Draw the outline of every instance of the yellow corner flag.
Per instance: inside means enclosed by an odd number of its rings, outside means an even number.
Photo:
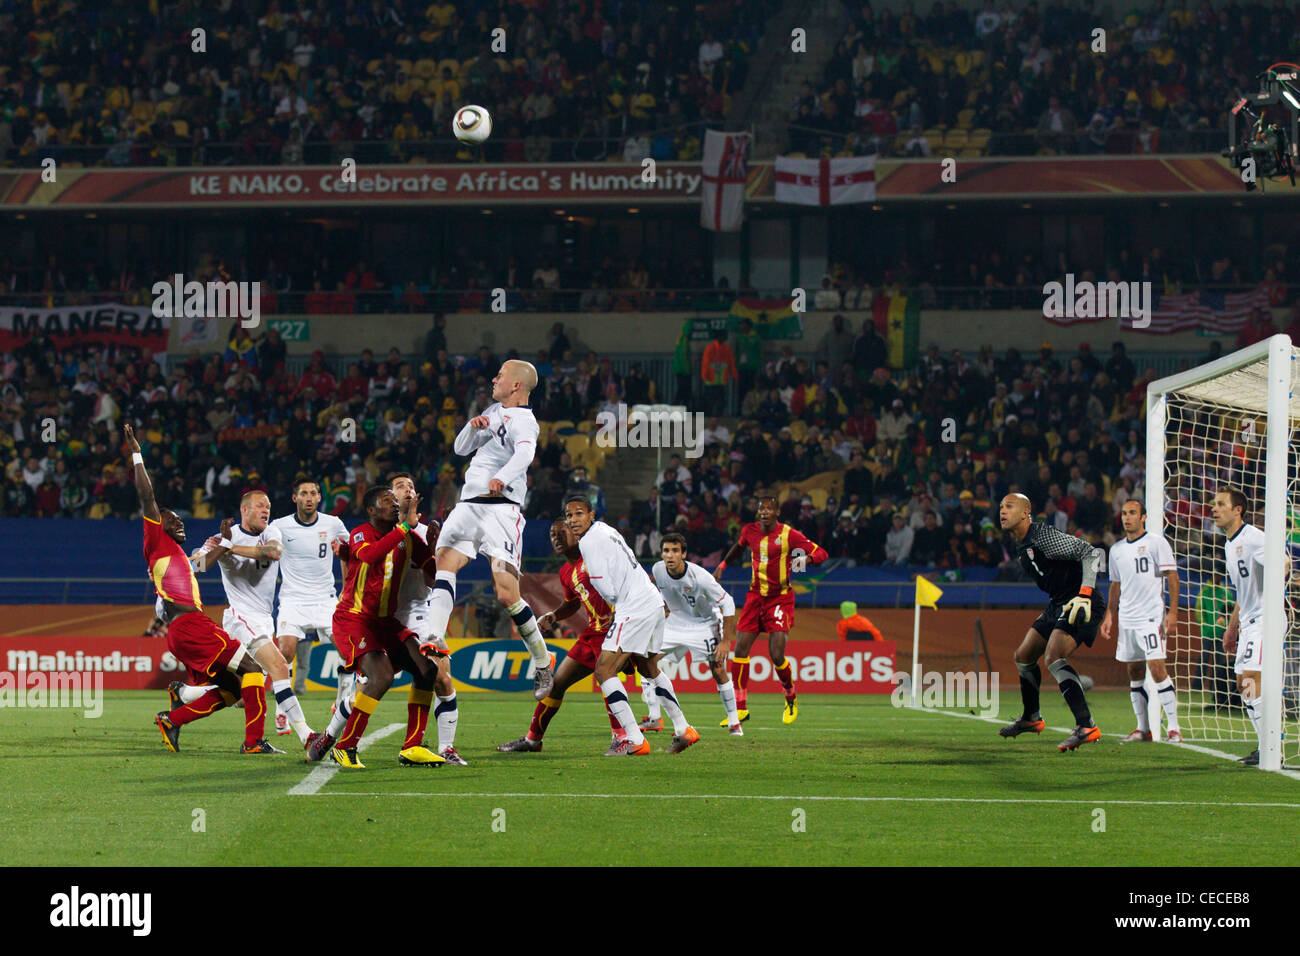
[[[916,579],[916,594],[915,598],[917,606],[937,609],[936,602],[942,597],[943,591],[927,579],[919,575]]]

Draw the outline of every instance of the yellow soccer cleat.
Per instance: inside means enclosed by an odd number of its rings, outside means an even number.
[[[783,711],[782,720],[784,724],[791,724],[796,720],[798,715],[797,698],[787,702]]]
[[[335,747],[330,752],[331,760],[340,767],[344,769],[365,769],[365,766],[359,761],[356,748],[352,748],[344,749]]]
[[[441,766],[446,763],[446,759],[421,745],[400,750],[398,758],[399,765],[406,766],[431,767]]]
[[[750,712],[746,709],[737,710],[738,724],[742,723],[750,718]],[[725,716],[719,724],[720,727],[730,727],[730,722]]]

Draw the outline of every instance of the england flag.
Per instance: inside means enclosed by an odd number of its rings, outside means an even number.
[[[824,206],[875,201],[876,197],[875,156],[810,159],[778,156],[775,163],[775,200],[779,202]]]

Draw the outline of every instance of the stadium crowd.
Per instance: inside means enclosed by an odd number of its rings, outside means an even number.
[[[998,499],[1009,490],[1024,491],[1042,515],[1062,530],[1101,542],[1113,538],[1122,502],[1141,493],[1144,480],[1144,390],[1155,371],[1136,368],[1119,342],[1103,358],[1086,345],[1065,361],[1045,342],[1037,352],[946,354],[932,344],[915,367],[894,373],[885,367],[886,344],[868,319],[858,333],[839,317],[811,353],[797,355],[787,343],[775,355],[746,323],[726,347],[742,397],[739,419],[709,418],[702,458],[673,463],[627,514],[607,515],[641,557],[651,557],[668,529],[685,532],[692,554],[711,560],[755,514],[757,491],[814,480],[821,492],[791,489],[781,496],[781,517],[839,557],[870,565],[916,565],[956,572],[970,566],[1003,567],[1009,558],[995,520]],[[436,316],[420,354],[366,352],[345,367],[333,366],[319,350],[300,376],[286,371],[286,347],[274,330],[256,340],[237,326],[225,353],[179,361],[166,375],[157,363],[124,349],[57,349],[39,337],[1,360],[0,457],[4,466],[5,516],[129,518],[138,507],[119,427],[133,420],[162,501],[180,513],[234,514],[241,493],[259,487],[283,503],[298,473],[319,478],[325,511],[358,521],[364,489],[395,469],[414,472],[429,514],[443,518],[457,499],[460,467],[450,443],[465,421],[490,403],[490,381],[503,359],[484,347],[464,357],[447,353],[444,316]],[[621,374],[557,322],[547,349],[530,356],[542,379],[532,403],[541,421],[585,421],[616,404],[662,400],[639,365]],[[604,493],[555,432],[541,448],[529,474],[528,518],[555,518],[566,494],[584,490],[604,516]],[[702,382],[689,376],[682,399],[698,406],[711,398]],[[709,364],[687,353],[694,368]]]
[[[1118,153],[1185,152],[1219,148],[1226,129],[1226,112],[1241,90],[1255,89],[1257,75],[1295,44],[1300,14],[1296,5],[1245,3],[1214,7],[1207,0],[1175,6],[1159,2],[1110,15],[1094,2],[984,0],[970,7],[938,0],[920,12],[909,3],[902,13],[855,0],[845,0],[851,23],[815,85],[805,83],[789,110],[789,150],[810,155],[840,152],[927,156],[938,146],[924,131],[941,126],[985,131],[985,137],[964,139],[959,144],[982,152],[992,134],[995,154]]]
[[[701,124],[720,120],[748,74],[748,59],[776,0],[717,0],[703,5],[622,0],[533,0],[521,4],[492,0],[380,0],[371,4],[322,0],[144,4],[130,0],[96,3],[66,0],[58,4],[14,4],[0,20],[0,44],[26,54],[0,70],[0,165],[37,166],[43,159],[113,166],[334,163],[344,156],[369,161],[451,160],[457,145],[445,134],[455,109],[467,102],[491,103],[496,134],[485,157],[497,161],[601,160],[610,149],[667,159],[697,158]],[[505,52],[491,48],[499,27]]]

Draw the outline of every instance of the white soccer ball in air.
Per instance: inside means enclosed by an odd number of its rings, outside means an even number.
[[[462,106],[455,114],[452,123],[454,135],[460,142],[473,145],[480,145],[489,138],[492,128],[492,121],[489,113],[485,108],[475,105]]]

